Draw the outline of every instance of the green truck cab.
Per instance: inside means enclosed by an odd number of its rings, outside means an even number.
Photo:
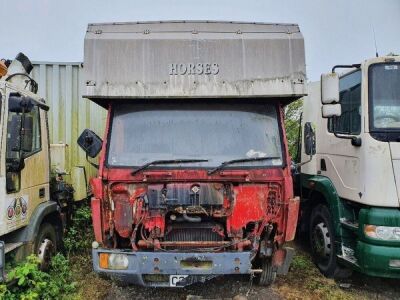
[[[302,123],[302,136],[301,159],[296,177],[296,188],[301,197],[301,228],[308,233],[313,258],[320,271],[328,277],[342,277],[347,275],[353,270],[373,276],[393,278],[400,278],[400,57],[388,56],[369,59],[360,64],[335,66],[330,74],[322,75],[320,82],[309,84],[309,94],[304,100]],[[336,71],[340,68],[350,70],[339,76]]]

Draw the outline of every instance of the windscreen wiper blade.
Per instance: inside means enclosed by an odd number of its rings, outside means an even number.
[[[137,169],[132,172],[131,174],[134,175],[150,166],[155,165],[159,165],[183,163],[189,163],[202,162],[206,162],[209,160],[205,159],[174,159],[172,160],[157,160],[149,162],[141,166]]]
[[[254,157],[252,158],[246,158],[236,159],[228,161],[226,161],[222,163],[217,167],[213,169],[208,171],[208,175],[210,175],[221,169],[222,169],[226,166],[231,164],[243,162],[248,162],[266,160],[277,159],[281,159],[281,157]]]

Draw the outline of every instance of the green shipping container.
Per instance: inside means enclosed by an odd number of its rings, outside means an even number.
[[[49,117],[49,129],[51,148],[51,164],[53,173],[66,171],[65,179],[74,186],[75,192],[74,196],[75,200],[81,200],[86,197],[86,190],[89,178],[96,176],[97,170],[87,162],[85,154],[79,147],[76,142],[80,134],[85,128],[89,128],[96,132],[101,138],[103,134],[106,118],[106,110],[92,102],[82,98],[82,93],[85,86],[83,80],[83,70],[82,63],[52,62],[34,62],[34,68],[30,75],[37,81],[39,87],[38,94],[45,99],[46,103],[50,106]],[[98,163],[94,159],[93,162]]]

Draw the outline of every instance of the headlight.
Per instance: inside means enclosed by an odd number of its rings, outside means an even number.
[[[99,256],[99,264],[100,268],[106,269],[121,270],[127,269],[129,264],[129,260],[127,255],[123,254],[104,253],[100,253]]]
[[[379,226],[373,225],[365,225],[364,230],[365,236],[369,237],[382,240],[393,241],[400,241],[400,227]]]

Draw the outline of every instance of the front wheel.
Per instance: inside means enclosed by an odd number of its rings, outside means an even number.
[[[257,275],[256,280],[257,280],[257,284],[263,286],[269,286],[275,281],[276,277],[276,269],[275,271],[272,265],[272,259],[270,258],[263,258],[261,262],[261,267],[262,271],[261,273]]]
[[[313,209],[310,220],[309,237],[311,252],[313,260],[321,272],[326,276],[340,278],[347,277],[351,274],[350,270],[338,266],[337,261],[335,239],[335,235],[333,227],[333,223],[331,215],[327,206],[320,204]]]
[[[51,259],[55,254],[57,250],[57,235],[56,230],[54,226],[48,223],[44,223],[40,226],[38,234],[35,240],[34,249],[34,253],[38,256],[40,263],[40,269],[45,271],[49,269],[49,264],[50,266]]]

